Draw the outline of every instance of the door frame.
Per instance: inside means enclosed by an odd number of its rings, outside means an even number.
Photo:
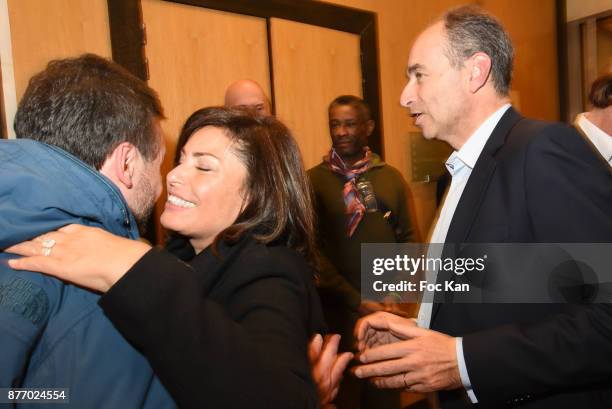
[[[358,35],[360,39],[360,51],[363,99],[370,105],[372,118],[378,123],[369,139],[370,147],[384,158],[382,119],[380,99],[380,85],[376,13],[368,11],[314,1],[275,0],[164,0],[168,2],[177,3],[256,17],[264,18],[267,24],[271,101],[274,107],[274,79],[270,30],[270,18],[278,18],[338,30]],[[118,63],[143,80],[148,80],[148,65],[145,51],[146,39],[146,30],[143,20],[140,0],[108,0],[109,20],[113,61]]]

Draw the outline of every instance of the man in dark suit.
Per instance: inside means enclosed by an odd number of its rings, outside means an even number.
[[[510,106],[508,96],[513,60],[512,44],[500,23],[476,7],[462,7],[449,12],[420,35],[413,46],[408,63],[408,82],[401,96],[401,104],[408,108],[427,139],[443,139],[455,149],[446,164],[452,181],[434,228],[430,243],[612,243],[612,174],[575,130],[565,125],[531,120],[523,117]],[[425,302],[421,305],[418,320],[408,320],[385,313],[376,313],[361,319],[356,328],[362,365],[354,371],[358,377],[373,378],[376,385],[383,388],[402,388],[417,392],[443,391],[438,394],[442,408],[490,407],[561,408],[611,408],[612,401],[612,306],[608,304],[461,304]]]

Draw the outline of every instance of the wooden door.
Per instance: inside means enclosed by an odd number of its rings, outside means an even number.
[[[29,0],[7,0],[0,11],[8,14],[8,22],[2,15],[2,43],[1,52],[4,106],[6,114],[6,125],[9,135],[12,135],[12,123],[17,104],[24,92],[31,76],[43,69],[50,60],[77,56],[87,52],[107,57],[111,56],[110,30],[108,24],[107,0],[57,0],[51,1]]]
[[[271,23],[271,33],[276,111],[277,117],[289,126],[298,142],[303,155],[306,168],[312,167],[319,163],[323,155],[330,149],[331,143],[328,126],[327,107],[334,98],[343,94],[362,96],[362,86],[359,36],[345,32],[277,18],[272,18]]]
[[[143,20],[146,26],[147,41],[145,51],[149,64],[149,83],[159,94],[166,111],[167,120],[163,126],[170,145],[173,149],[182,125],[188,116],[199,108],[223,104],[224,91],[228,85],[236,79],[249,78],[259,82],[266,91],[270,90],[266,26],[264,19],[157,0],[142,0]]]

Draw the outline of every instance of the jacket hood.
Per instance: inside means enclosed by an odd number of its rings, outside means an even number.
[[[21,139],[17,140],[0,140],[0,249],[37,236],[48,231],[55,230],[67,224],[76,223],[101,227],[113,233],[132,238],[138,238],[137,225],[123,197],[117,187],[107,178],[75,157],[56,147],[30,140]]]

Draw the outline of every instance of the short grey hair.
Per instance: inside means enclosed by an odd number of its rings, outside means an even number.
[[[463,67],[466,59],[479,52],[487,54],[491,60],[491,75],[494,87],[497,93],[504,96],[508,95],[512,77],[514,50],[509,36],[499,21],[494,17],[476,6],[471,5],[456,8],[449,11],[442,18],[448,39],[448,52],[447,56],[451,64],[455,68]]]

